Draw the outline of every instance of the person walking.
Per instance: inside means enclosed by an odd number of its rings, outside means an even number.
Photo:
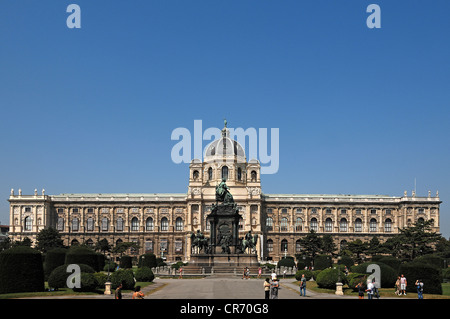
[[[306,297],[306,279],[304,274],[303,273],[300,281],[300,296],[302,296]],[[302,293],[303,291],[303,295]]]
[[[415,284],[417,288],[418,295],[418,299],[423,299],[423,287],[424,285],[421,279],[417,279]]]
[[[182,279],[183,275],[183,269],[181,266],[179,269],[179,279]]]
[[[400,294],[398,295],[401,295],[403,293],[405,296],[406,294],[407,281],[403,274],[402,273],[400,280]]]
[[[364,287],[363,282],[360,282],[354,287],[358,289],[358,295],[359,299],[364,299]]]
[[[395,283],[395,287],[396,291],[395,292],[394,291],[395,295],[399,295],[400,291],[400,276],[398,276],[396,281]]]
[[[264,280],[264,285],[265,299],[270,299],[270,291],[271,287],[270,278],[266,278],[265,282]]]
[[[122,299],[122,291],[123,285],[121,282],[117,288],[116,287],[115,294],[115,299]]]
[[[258,277],[257,275],[258,280],[260,277],[261,279],[262,269],[260,266],[258,269]]]

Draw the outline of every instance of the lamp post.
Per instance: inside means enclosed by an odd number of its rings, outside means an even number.
[[[335,294],[338,295],[343,295],[343,285],[341,281],[340,268],[340,264],[341,256],[338,256],[338,282],[336,284],[336,290]]]

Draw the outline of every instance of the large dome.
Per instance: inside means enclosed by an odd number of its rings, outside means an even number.
[[[212,142],[207,146],[205,154],[205,161],[217,160],[221,160],[223,158],[227,158],[236,157],[237,162],[246,162],[244,148],[236,140],[232,140],[229,136],[229,132],[227,128],[222,129],[222,137]]]

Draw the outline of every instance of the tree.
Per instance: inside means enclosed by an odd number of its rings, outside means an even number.
[[[347,244],[347,249],[352,252],[352,254],[356,255],[355,258],[355,262],[359,263],[362,261],[361,254],[365,254],[366,253],[368,248],[368,244],[364,242],[363,242],[359,239],[356,240]]]
[[[435,220],[431,219],[430,220],[424,221],[419,220],[412,226],[400,229],[399,240],[402,244],[401,249],[404,256],[410,260],[414,260],[416,257],[428,254],[433,252],[433,245],[437,243],[440,240],[441,236],[435,232],[430,231]]]
[[[96,251],[101,251],[105,256],[106,252],[110,252],[112,248],[112,246],[108,243],[107,239],[103,239],[99,241],[98,241],[95,246],[94,249]]]
[[[303,248],[305,255],[309,257],[313,260],[316,255],[322,251],[322,241],[315,231],[311,229],[309,233],[303,238],[300,239],[300,244]]]
[[[61,236],[59,233],[56,229],[52,227],[48,227],[41,230],[38,234],[36,238],[36,248],[40,251],[44,253],[51,249],[56,248],[64,248],[63,239],[62,241]]]
[[[332,236],[330,234],[326,234],[324,235],[323,235],[321,244],[322,252],[322,253],[332,255],[337,249],[337,247],[333,240]]]
[[[120,256],[130,248],[137,249],[135,250],[139,249],[139,245],[137,243],[131,242],[119,242],[112,250],[112,252],[116,254],[120,254]]]

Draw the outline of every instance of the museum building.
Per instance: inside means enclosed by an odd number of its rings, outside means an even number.
[[[438,193],[434,196],[419,197],[413,192],[409,197],[406,191],[402,196],[369,195],[274,194],[264,194],[261,187],[260,164],[255,158],[247,161],[244,150],[238,142],[230,138],[228,129],[224,127],[221,137],[208,145],[203,162],[194,158],[189,165],[188,193],[96,194],[72,194],[46,195],[44,189],[39,195],[36,189],[33,195],[23,195],[20,189],[16,195],[12,189],[9,199],[10,205],[10,224],[9,235],[12,240],[23,240],[26,236],[34,242],[40,230],[51,226],[59,231],[66,245],[82,244],[93,245],[104,238],[113,246],[121,242],[137,242],[140,249],[131,253],[140,254],[151,252],[168,261],[189,261],[191,254],[191,234],[199,230],[208,238],[211,229],[206,219],[215,201],[215,188],[224,178],[237,205],[241,218],[239,224],[239,237],[243,237],[249,230],[258,235],[257,252],[259,259],[276,261],[287,255],[293,256],[302,252],[299,239],[303,237],[312,229],[320,235],[330,234],[338,248],[342,249],[346,243],[358,239],[366,241],[377,235],[381,242],[398,233],[399,229],[409,226],[419,220],[434,220],[433,231],[439,233],[439,211],[441,202]]]

